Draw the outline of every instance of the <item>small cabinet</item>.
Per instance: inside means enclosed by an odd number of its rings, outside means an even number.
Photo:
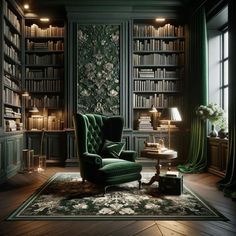
[[[23,142],[23,134],[21,133],[16,134],[10,133],[12,134],[4,135],[2,138],[0,135],[0,182],[3,182],[8,178],[16,174],[19,169],[20,169],[21,165],[22,154]]]
[[[224,177],[226,172],[227,165],[228,147],[228,141],[227,139],[213,138],[208,138],[208,171],[221,177]]]

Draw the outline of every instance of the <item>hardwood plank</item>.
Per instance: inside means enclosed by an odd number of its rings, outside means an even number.
[[[175,221],[157,221],[156,223],[158,226],[159,227],[163,229],[164,227],[166,230],[173,231],[176,233],[178,233],[184,235],[198,236],[201,235],[208,235],[207,233],[203,232],[201,228],[197,229],[192,229],[194,228],[184,226],[184,225],[179,222]]]
[[[155,222],[151,221],[137,221],[133,223],[116,231],[114,231],[110,234],[107,235],[113,236],[128,235],[134,235],[141,231],[145,230],[154,225],[155,225]]]
[[[184,234],[177,232],[174,230],[172,230],[168,228],[164,227],[160,225],[158,225],[159,228],[163,236],[180,236],[184,235]]]
[[[159,228],[155,223],[154,225],[150,226],[150,227],[139,232],[133,235],[137,236],[135,235],[140,236],[148,236],[146,235],[151,236],[161,236],[163,235]]]

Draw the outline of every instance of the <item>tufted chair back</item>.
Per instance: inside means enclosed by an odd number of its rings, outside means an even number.
[[[86,152],[95,154],[99,153],[100,150],[105,140],[107,139],[111,141],[118,142],[121,140],[122,133],[123,127],[123,118],[119,116],[108,117],[103,115],[95,114],[75,114],[74,119],[76,119],[77,127],[75,127],[79,136],[78,138],[77,136],[78,142],[79,156]]]

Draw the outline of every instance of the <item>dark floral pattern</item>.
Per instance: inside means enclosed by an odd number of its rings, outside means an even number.
[[[179,196],[167,196],[159,194],[155,185],[150,186],[146,186],[139,190],[137,181],[110,188],[104,196],[103,192],[103,188],[96,187],[96,185],[87,182],[82,183],[79,173],[57,173],[40,191],[27,201],[15,213],[15,218],[24,218],[31,217],[37,219],[41,217],[64,218],[62,219],[70,218],[79,219],[85,217],[128,217],[135,217],[163,219],[212,219],[219,219],[218,213],[198,198],[192,192],[185,188],[183,194]],[[151,176],[149,172],[149,176],[144,174],[143,180],[147,181]]]
[[[114,115],[119,114],[120,104],[120,87],[119,64],[120,48],[119,31],[120,33],[119,25],[78,25],[77,33],[77,37],[78,53],[77,51],[78,61],[77,65],[78,73],[77,72],[78,78],[77,84],[78,98],[77,110],[80,112],[89,113],[96,113]]]

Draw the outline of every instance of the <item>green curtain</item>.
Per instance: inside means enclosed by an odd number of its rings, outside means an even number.
[[[236,88],[236,68],[235,64],[236,60],[236,28],[234,25],[236,21],[236,0],[229,0],[228,10],[229,8],[228,15],[229,45],[229,103],[229,114],[228,121],[229,135],[228,158],[228,162],[226,174],[225,178],[221,180],[218,184],[219,188],[223,191],[225,195],[231,197],[236,201],[236,160],[235,156],[236,152],[236,92],[235,94]]]
[[[205,122],[201,120],[197,117],[195,112],[197,107],[200,105],[206,105],[207,101],[207,93],[208,71],[208,60],[207,55],[208,51],[207,46],[207,37],[206,18],[205,11],[204,7],[200,7],[202,8],[197,9],[193,15],[190,22],[190,57],[189,61],[190,65],[189,82],[189,89],[188,100],[192,102],[189,105],[189,110],[188,114],[190,114],[189,121],[190,119],[190,142],[188,154],[187,163],[183,165],[179,165],[178,168],[181,172],[189,173],[198,172],[204,171],[207,165],[207,152],[206,144],[207,146],[206,131],[206,126]]]

